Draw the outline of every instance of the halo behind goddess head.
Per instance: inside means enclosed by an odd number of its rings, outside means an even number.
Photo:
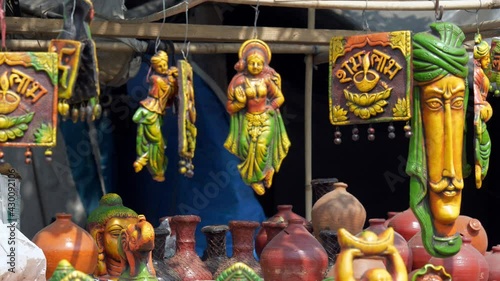
[[[239,53],[238,52],[239,59],[241,59],[246,60],[246,59],[250,54],[255,53],[256,49],[260,51],[264,57],[264,63],[269,64],[271,60],[272,55],[271,51],[269,47],[264,41],[257,39],[251,39],[246,41],[240,46]]]

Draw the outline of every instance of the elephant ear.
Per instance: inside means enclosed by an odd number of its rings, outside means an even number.
[[[130,250],[128,246],[127,238],[127,234],[124,228],[122,230],[119,236],[118,237],[118,253],[123,261],[127,261],[126,253],[125,252]]]

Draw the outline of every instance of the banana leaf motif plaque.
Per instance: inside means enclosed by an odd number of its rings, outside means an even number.
[[[411,67],[411,35],[409,31],[396,31],[391,32],[351,36],[347,37],[340,36],[332,38],[330,44],[330,85],[329,90],[330,120],[333,125],[341,125],[360,124],[409,120],[411,116],[410,105],[412,88]]]
[[[194,168],[192,161],[194,155],[196,144],[197,129],[195,125],[196,120],[195,95],[193,85],[194,84],[192,67],[190,65],[186,60],[178,60],[177,65],[179,71],[178,82],[179,86],[178,101],[178,118],[179,138],[178,136],[179,144],[179,155],[181,160],[179,162],[179,172],[188,177],[192,177]]]
[[[496,85],[495,89],[498,90],[498,89],[500,85],[500,38],[496,37],[492,39],[491,44],[490,55],[491,53],[491,69],[486,71],[486,73],[491,83],[495,83]],[[495,95],[499,95],[498,91],[495,91]]]
[[[0,146],[31,147],[38,146],[53,147],[56,143],[57,113],[57,96],[58,66],[56,53],[17,52],[0,52]]]

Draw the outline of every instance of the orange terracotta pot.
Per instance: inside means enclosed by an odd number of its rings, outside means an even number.
[[[75,269],[83,272],[89,274],[93,273],[97,264],[98,250],[97,245],[89,233],[71,221],[72,215],[63,213],[57,213],[55,221],[41,230],[34,236],[32,240],[43,252],[47,260],[47,265],[46,278],[49,279],[52,275],[58,264],[62,259],[66,259],[72,264]]]
[[[455,223],[457,231],[464,236],[471,238],[471,245],[479,251],[483,255],[485,254],[487,249],[488,243],[488,239],[487,234],[484,228],[479,220],[463,215],[459,215],[459,216]]]

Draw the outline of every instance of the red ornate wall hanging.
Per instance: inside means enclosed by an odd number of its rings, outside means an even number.
[[[345,125],[368,124],[381,122],[406,121],[411,117],[410,105],[412,89],[411,64],[411,38],[409,30],[361,35],[346,37],[342,36],[332,37],[330,45],[330,121],[334,126]]]
[[[57,113],[57,78],[58,72],[57,53],[15,52],[0,52],[0,146],[29,147],[41,146],[46,147],[53,147],[56,143]],[[28,149],[26,155],[29,162],[31,153]],[[48,149],[47,156],[52,155]],[[1,158],[4,153],[0,153]]]

